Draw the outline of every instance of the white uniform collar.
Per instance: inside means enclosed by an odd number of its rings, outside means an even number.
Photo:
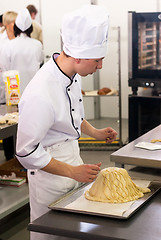
[[[21,34],[16,37],[26,38],[30,38],[24,33],[19,33]]]
[[[73,81],[77,74],[76,74],[71,78],[65,73],[64,73],[57,63],[55,59],[61,54],[58,53],[54,53],[52,56],[52,58],[57,67],[62,74],[63,80],[64,82],[64,78],[65,76],[67,81],[66,82],[67,84],[71,83],[71,85]],[[70,83],[69,81],[70,79]]]

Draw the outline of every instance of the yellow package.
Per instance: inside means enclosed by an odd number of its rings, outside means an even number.
[[[17,105],[19,103],[20,99],[20,80],[18,71],[12,70],[4,72],[3,73],[3,79],[5,83],[5,87],[6,101],[6,105]]]

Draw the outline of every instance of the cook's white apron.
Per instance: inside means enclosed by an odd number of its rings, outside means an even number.
[[[79,183],[72,179],[51,174],[41,170],[28,170],[29,191],[30,195],[30,218],[31,222],[42,215],[49,211],[48,205],[62,196],[62,195],[75,188],[78,187]],[[65,142],[60,144],[56,144],[46,149],[51,155],[53,157],[57,160],[64,162],[68,164],[76,166],[84,163],[83,162],[80,156],[80,152],[78,144],[78,141],[74,140],[75,141]],[[46,234],[42,234],[33,232],[31,232],[30,236],[30,240],[58,240],[56,239],[64,240],[69,238],[55,236]]]

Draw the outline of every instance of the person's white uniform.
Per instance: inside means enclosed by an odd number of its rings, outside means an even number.
[[[40,65],[43,61],[43,57],[42,44],[37,40],[33,39],[29,37],[26,34],[22,33],[14,39],[9,41],[2,47],[0,56],[0,60],[2,64],[2,67],[3,71],[14,70],[18,70],[20,75],[20,93],[22,94],[25,88],[29,82],[33,77],[40,67]]]
[[[84,110],[81,89],[81,77],[76,73],[72,78],[68,76],[60,69],[55,60],[60,55],[54,54],[52,58],[46,63],[41,68],[27,86],[21,98],[19,105],[19,120],[17,138],[16,155],[21,164],[28,169],[29,190],[30,194],[31,221],[32,221],[48,211],[48,205],[60,197],[67,192],[78,186],[78,182],[71,178],[63,177],[40,170],[50,163],[52,157],[57,160],[75,166],[83,164],[82,160],[79,153],[78,139],[81,134],[81,127],[84,117]],[[105,56],[107,47],[108,17],[106,10],[102,7],[90,6],[86,7],[66,18],[62,29],[63,47],[65,53],[74,58],[82,58],[87,59],[91,54],[91,58],[102,58]],[[30,240],[65,239],[63,238],[46,234],[35,233],[33,232]],[[81,28],[77,27],[81,24]],[[71,41],[75,41],[74,45]],[[75,26],[73,29],[73,23]],[[84,31],[83,35],[81,31]]]
[[[19,106],[19,114],[20,114],[18,127],[19,129],[19,133],[17,137],[17,157],[22,164],[29,170],[28,175],[30,191],[31,221],[37,218],[45,212],[49,211],[48,206],[51,202],[55,200],[68,191],[78,186],[76,181],[63,177],[50,174],[39,169],[47,165],[51,159],[51,156],[58,160],[63,161],[72,165],[79,165],[83,163],[79,153],[78,143],[76,139],[80,137],[80,126],[84,116],[84,111],[81,90],[81,80],[79,75],[75,75],[72,80],[60,70],[53,58],[51,58],[39,71],[28,85],[21,98]],[[37,239],[42,239],[33,233]],[[55,59],[58,54],[54,54]],[[36,193],[36,196],[31,192]]]
[[[1,33],[0,34],[0,43],[2,44],[7,41],[9,41],[9,40],[6,30],[5,30]],[[2,46],[3,45],[0,45],[0,49]]]
[[[15,70],[19,71],[20,77],[20,93],[22,94],[25,88],[29,82],[33,77],[38,70],[39,70],[40,66],[43,61],[43,54],[42,45],[39,40],[33,39],[31,38],[26,35],[26,33],[22,33],[31,27],[32,23],[31,17],[27,9],[22,9],[19,13],[16,19],[15,23],[18,28],[23,32],[15,38],[9,41],[1,48],[0,55],[0,63],[2,67],[2,71]]]
[[[32,34],[31,32],[31,37],[38,40],[43,44],[42,28],[43,27],[39,24],[40,23],[35,20],[32,20],[33,30]]]

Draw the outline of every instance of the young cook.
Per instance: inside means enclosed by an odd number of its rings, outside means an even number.
[[[31,217],[31,222],[48,211],[48,205],[60,197],[67,192],[77,187],[80,182],[92,182],[97,176],[100,170],[101,163],[93,164],[84,164],[80,156],[78,142],[81,132],[99,140],[106,140],[111,143],[116,137],[117,133],[112,128],[96,129],[84,119],[84,111],[81,90],[81,76],[86,76],[93,73],[102,68],[102,63],[105,56],[107,48],[108,25],[108,16],[107,12],[103,7],[92,5],[87,5],[64,16],[61,31],[63,43],[63,50],[60,54],[54,53],[50,60],[38,71],[25,90],[21,98],[19,105],[19,120],[17,138],[17,157],[23,166],[28,169],[28,176],[30,197]],[[31,233],[31,240],[36,239],[67,239],[60,237],[37,233]]]

